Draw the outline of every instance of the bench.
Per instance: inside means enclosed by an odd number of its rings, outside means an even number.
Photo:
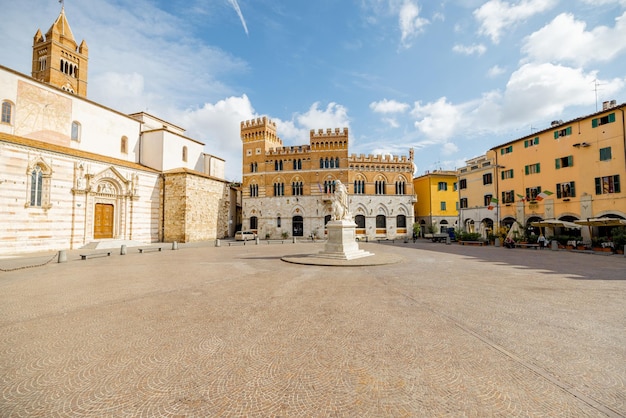
[[[236,245],[246,245],[246,242],[248,241],[229,241],[228,244],[229,246]]]
[[[530,248],[539,249],[540,247],[540,245],[538,244],[526,243],[515,243],[515,248]]]
[[[84,260],[85,260],[89,258],[100,257],[109,256],[111,255],[111,251],[106,251],[108,252],[101,252],[85,254],[80,254],[81,259]]]
[[[458,240],[459,244],[464,245],[481,246],[485,245],[485,242],[483,241],[459,241]]]
[[[162,247],[146,247],[144,248],[140,248],[137,250],[141,253],[153,251],[157,251],[161,252],[162,251]]]
[[[395,240],[391,239],[377,239],[378,244],[379,243],[384,242],[388,242],[395,243]]]
[[[268,245],[273,243],[278,244],[278,243],[283,244],[285,240],[266,240],[266,242]]]

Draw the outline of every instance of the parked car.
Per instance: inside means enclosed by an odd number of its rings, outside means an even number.
[[[255,240],[257,236],[257,234],[251,231],[237,231],[235,234],[235,240],[238,241],[242,241]]]

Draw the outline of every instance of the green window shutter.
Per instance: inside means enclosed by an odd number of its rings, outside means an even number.
[[[601,178],[597,177],[599,178],[595,178],[595,183],[596,193],[597,195],[602,194],[602,187]]]
[[[540,173],[540,163],[537,163],[536,166],[536,173]]]
[[[529,166],[527,166],[529,165],[525,166],[525,174],[528,175],[529,173]]]
[[[621,192],[620,187],[620,182],[619,175],[615,175],[614,178],[614,191],[615,193],[619,193]]]
[[[608,115],[608,119],[609,123],[615,122],[616,118],[615,120],[615,113],[612,113]]]
[[[504,172],[505,171],[501,172],[501,178],[503,181],[505,177],[504,176]]]
[[[572,129],[571,127],[567,127],[566,131],[566,135],[571,135],[572,133]]]
[[[524,147],[527,148],[528,148],[528,140],[525,140],[524,143]]]
[[[539,144],[539,137],[535,137],[534,140],[534,144],[537,145]]]
[[[559,131],[554,131],[554,139],[558,139],[559,137]]]
[[[569,156],[567,157],[568,159],[568,167],[574,166],[573,165],[573,156]]]
[[[598,127],[598,122],[600,121],[596,118],[592,120],[592,128],[594,128]]]
[[[560,184],[556,184],[556,190],[557,198],[561,198],[562,197],[561,188],[561,184],[559,183]]]
[[[501,155],[504,155],[504,148],[502,148],[501,151]]]
[[[555,167],[556,169],[560,169],[560,158],[556,158],[555,161]]]
[[[513,178],[514,176],[514,171],[512,168],[510,171],[510,178]]]
[[[575,182],[571,181],[573,182],[570,182],[570,191],[571,197],[575,197],[576,196],[575,191]]]

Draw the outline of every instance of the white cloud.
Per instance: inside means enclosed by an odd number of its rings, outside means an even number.
[[[480,56],[486,52],[487,48],[483,44],[461,45],[458,44],[453,47],[452,51],[465,55],[471,55],[475,54]]]
[[[374,102],[370,103],[369,107],[373,112],[386,114],[389,113],[400,113],[404,112],[409,108],[409,104],[399,102],[394,100],[383,99],[382,101]]]
[[[400,9],[399,16],[399,22],[401,33],[401,44],[406,48],[410,48],[412,39],[422,32],[424,27],[429,23],[429,21],[419,16],[420,9],[417,4],[410,0],[405,0]]]
[[[494,78],[505,73],[505,69],[497,65],[495,65],[489,69],[487,74],[490,78]]]
[[[342,105],[332,102],[327,105],[326,109],[319,109],[320,103],[316,102],[311,105],[308,111],[302,114],[297,114],[294,119],[296,120],[298,124],[307,129],[321,129],[349,127],[349,119],[347,113],[347,109]]]
[[[240,122],[258,117],[249,99],[245,94],[240,97],[231,97],[212,103],[207,103],[201,108],[188,110],[179,114],[171,114],[172,120],[187,130],[186,135],[205,143],[206,152],[226,160],[226,178],[231,179],[240,178],[242,170],[241,163],[241,155]]]
[[[490,37],[493,43],[499,43],[502,33],[505,29],[509,29],[517,23],[525,20],[535,15],[548,10],[555,6],[559,0],[522,0],[515,4],[500,0],[489,0],[473,12],[474,16],[480,24],[479,34]]]
[[[400,126],[396,118],[383,118],[382,120],[392,128],[397,128]]]
[[[427,137],[432,140],[438,142],[445,142],[455,134],[463,116],[460,108],[450,103],[444,96],[435,102],[428,103],[422,106],[421,102],[416,102],[411,114],[418,119],[413,125]]]
[[[503,105],[503,120],[514,121],[519,123],[540,120],[561,115],[566,107],[584,105],[593,106],[595,101],[593,86],[597,76],[597,72],[593,71],[586,73],[581,69],[547,63],[537,64],[524,64],[512,74],[506,87]],[[598,80],[603,86],[603,93],[610,97],[624,87],[624,79],[614,79],[612,80]]]
[[[584,65],[590,62],[609,62],[619,54],[626,51],[626,12],[616,19],[614,29],[606,26],[599,26],[590,31],[586,31],[586,23],[575,19],[573,15],[568,13],[561,13],[548,24],[526,38],[522,50],[528,57],[528,59],[541,62],[564,62],[576,65]]]
[[[452,155],[459,151],[459,149],[457,145],[451,142],[447,142],[443,144],[442,149],[442,154],[445,155]]]

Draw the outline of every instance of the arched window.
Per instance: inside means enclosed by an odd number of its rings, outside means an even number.
[[[121,153],[126,154],[128,153],[128,139],[126,136],[122,136],[121,138],[120,149]]]
[[[324,159],[322,158],[320,158],[320,168],[323,169],[324,167]]]
[[[358,228],[364,229],[365,227],[365,216],[363,215],[356,215],[355,218],[355,222]]]
[[[13,105],[11,102],[7,101],[3,101],[2,103],[1,114],[1,123],[3,123],[11,125],[12,123]]]
[[[258,219],[256,216],[252,216],[250,219],[250,228],[251,230],[255,230],[258,229]]]
[[[78,121],[73,121],[71,127],[71,140],[74,141],[80,142],[81,136],[81,125]]]
[[[377,180],[375,183],[375,194],[379,195],[384,194],[385,194],[385,181],[383,180]]]
[[[279,216],[277,216],[277,227],[279,227],[280,229],[281,225],[281,217]]]
[[[405,194],[405,184],[404,180],[399,180],[401,181],[396,181],[396,194],[401,195]]]
[[[339,157],[337,157],[336,160],[335,164],[335,168],[339,168],[340,164],[339,165],[340,161]]]
[[[385,215],[377,215],[376,218],[376,228],[381,229],[385,229],[386,227],[386,219]]]
[[[183,162],[187,162],[188,158],[188,151],[187,146],[183,146],[182,151],[182,158]]]
[[[36,165],[31,172],[31,180],[30,187],[31,185],[30,196],[30,206],[42,207],[43,174],[42,170],[40,166]]]
[[[396,222],[397,225],[395,226],[398,228],[406,228],[406,216],[401,214],[402,215],[397,215]]]

